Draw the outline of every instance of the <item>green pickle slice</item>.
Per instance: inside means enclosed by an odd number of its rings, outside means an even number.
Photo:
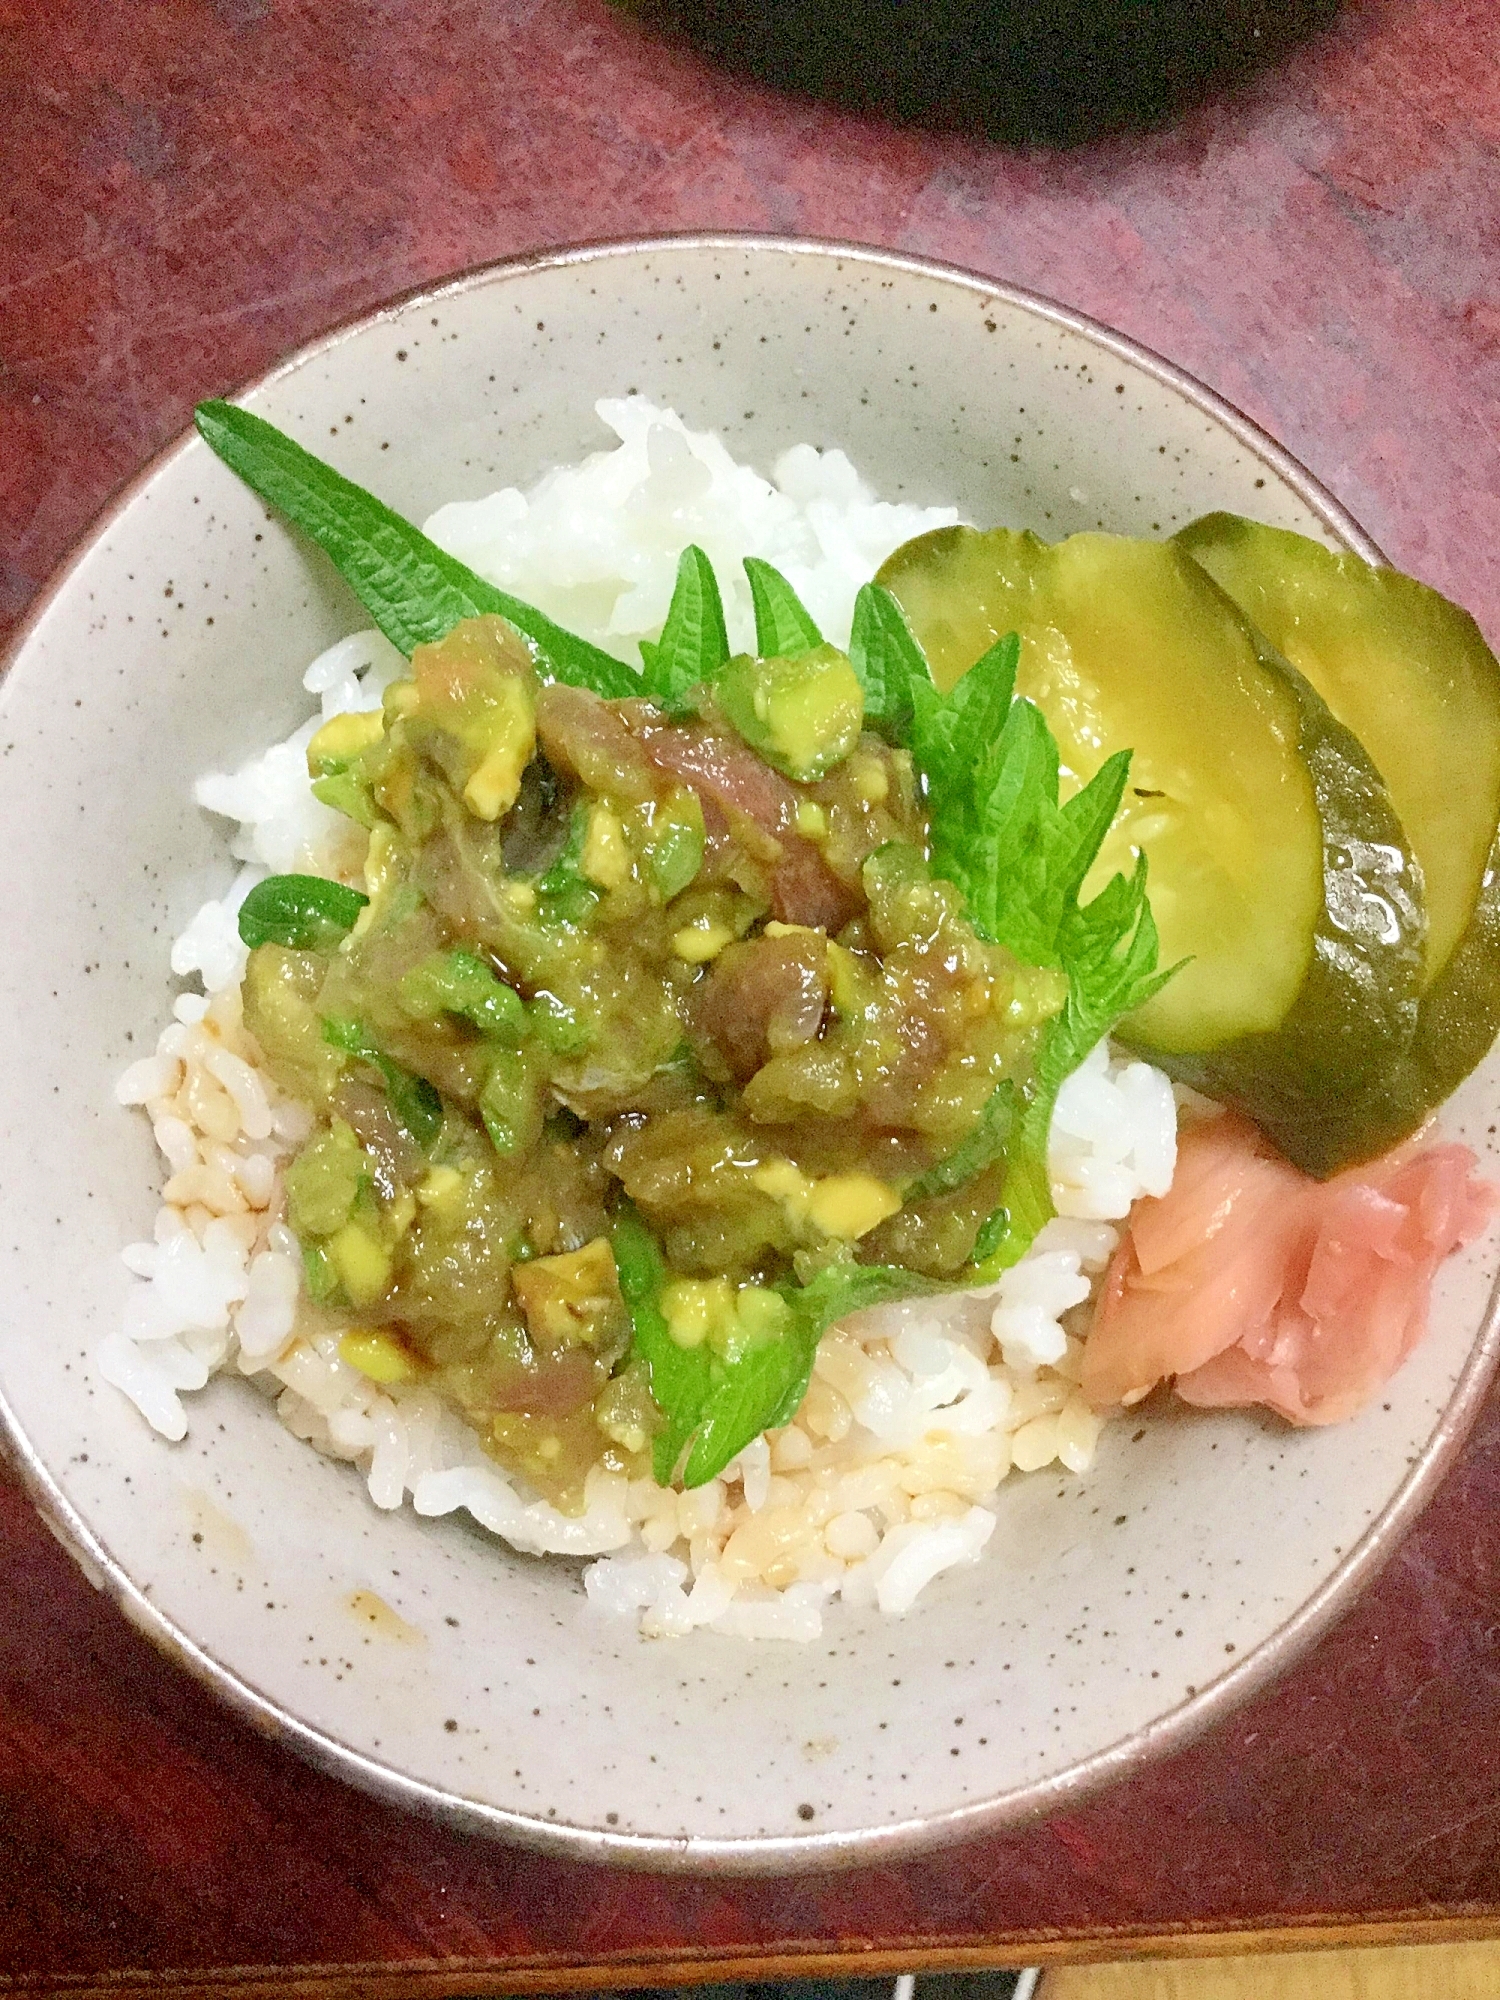
[[[1086,896],[1145,851],[1163,964],[1190,961],[1119,1033],[1182,1080],[1243,1106],[1296,1162],[1322,1175],[1380,1148],[1391,1125],[1387,1080],[1409,1049],[1416,1026],[1426,930],[1419,875],[1384,783],[1355,736],[1198,566],[1172,545],[1087,533],[1052,545],[1025,531],[944,529],[905,545],[878,576],[901,603],[941,685],[950,686],[997,638],[1014,629],[1023,640],[1017,690],[1036,701],[1060,743],[1064,786],[1076,790],[1119,748],[1134,752],[1123,809],[1096,862]]]
[[[1298,535],[1218,512],[1191,524],[1175,537],[1314,686],[1337,717],[1356,731],[1383,777],[1423,873],[1429,921],[1424,986],[1409,1071],[1392,1094],[1412,1124],[1450,1093],[1487,1053],[1500,1027],[1500,666],[1471,616],[1426,585]]]

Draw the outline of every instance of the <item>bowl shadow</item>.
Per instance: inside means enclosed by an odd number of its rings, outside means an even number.
[[[771,87],[905,123],[976,133],[1012,146],[1072,147],[1120,131],[1154,129],[1210,96],[1233,93],[1336,20],[1339,0],[1005,0],[793,0],[618,0],[645,26],[684,42],[727,68]]]

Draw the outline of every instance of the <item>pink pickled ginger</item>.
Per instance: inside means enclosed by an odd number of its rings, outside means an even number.
[[[1135,1400],[1169,1376],[1183,1400],[1202,1406],[1264,1404],[1300,1426],[1333,1423],[1353,1414],[1387,1381],[1425,1333],[1432,1278],[1445,1257],[1480,1234],[1500,1203],[1500,1191],[1474,1178],[1475,1156],[1462,1145],[1407,1146],[1320,1184],[1283,1159],[1250,1121],[1228,1112],[1183,1132],[1173,1184],[1165,1196],[1141,1200],[1107,1274],[1084,1355],[1083,1390],[1097,1408]]]

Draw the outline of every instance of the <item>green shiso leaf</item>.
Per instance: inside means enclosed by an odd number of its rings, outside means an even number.
[[[864,691],[866,723],[904,745],[909,739],[913,713],[912,682],[930,683],[930,671],[924,654],[896,598],[882,586],[871,582],[863,586],[856,597],[848,656]]]
[[[956,1148],[907,1187],[905,1201],[921,1200],[956,1190],[1004,1155],[1016,1122],[1018,1106],[1016,1084],[1008,1078],[997,1085],[982,1110],[973,1129]]]
[[[1080,906],[1078,894],[1118,809],[1131,759],[1127,750],[1113,755],[1073,798],[1059,804],[1059,749],[1039,708],[1014,692],[1020,640],[1013,633],[1000,640],[944,695],[925,677],[911,676],[912,721],[909,747],[926,786],[933,871],[961,888],[975,929],[1028,964],[1064,972],[1068,997],[1045,1032],[1033,1073],[1021,1084],[1019,1113],[1005,1147],[1007,1228],[975,1271],[990,1276],[1017,1260],[1053,1212],[1046,1161],[1048,1131],[1060,1084],[1120,1019],[1157,992],[1172,974],[1157,969],[1158,939],[1148,902],[1145,858],[1129,877],[1117,874],[1092,902]]]
[[[385,635],[408,657],[416,646],[439,640],[465,618],[493,613],[506,618],[530,643],[541,676],[593,690],[609,699],[641,692],[639,677],[629,666],[559,626],[540,611],[492,585],[438,547],[410,523],[260,417],[226,402],[207,402],[195,411],[198,432],[223,461],[263,498],[274,505],[321,546]]]
[[[895,1266],[844,1264],[827,1267],[805,1286],[788,1285],[778,1288],[792,1310],[791,1324],[781,1337],[750,1349],[731,1364],[719,1364],[720,1374],[701,1408],[682,1477],[685,1488],[700,1486],[720,1472],[754,1438],[791,1420],[804,1399],[821,1335],[835,1321],[865,1307],[935,1291],[940,1288],[918,1274]]]
[[[657,642],[641,642],[643,669],[641,691],[669,712],[679,711],[690,688],[714,680],[729,659],[729,645],[721,597],[711,561],[701,548],[690,544],[680,555],[676,581],[667,619]]]
[[[791,1311],[786,1331],[727,1362],[706,1345],[684,1348],[673,1339],[660,1305],[667,1272],[654,1236],[635,1210],[627,1204],[613,1219],[612,1240],[620,1286],[632,1323],[635,1354],[645,1362],[651,1393],[666,1423],[653,1442],[653,1471],[658,1484],[668,1485],[679,1475],[685,1488],[699,1487],[718,1474],[754,1437],[790,1421],[804,1397],[821,1335],[832,1322],[864,1307],[940,1289],[929,1280],[899,1267],[841,1264],[827,1268],[805,1286],[787,1285],[780,1291]]]
[[[252,949],[269,942],[297,950],[333,950],[340,944],[369,900],[365,894],[324,877],[294,873],[269,876],[250,889],[238,912],[238,931],[243,944]]]
[[[705,1347],[685,1348],[672,1339],[660,1302],[667,1272],[653,1235],[633,1207],[626,1205],[614,1216],[611,1235],[621,1293],[632,1323],[634,1352],[645,1362],[651,1394],[665,1420],[665,1427],[653,1440],[653,1471],[658,1484],[670,1485],[712,1387],[712,1357]]]
[[[764,659],[795,657],[824,643],[820,631],[791,586],[774,567],[760,558],[746,557],[742,563],[750,585],[755,618],[757,654]]]

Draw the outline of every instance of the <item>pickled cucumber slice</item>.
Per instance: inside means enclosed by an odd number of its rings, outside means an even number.
[[[1175,537],[1314,686],[1337,717],[1356,732],[1382,775],[1424,876],[1428,922],[1424,988],[1412,1058],[1418,1073],[1407,1080],[1415,1120],[1450,1093],[1486,1054],[1500,1029],[1500,668],[1471,616],[1422,583],[1285,531],[1219,512],[1191,524]]]
[[[1191,960],[1120,1032],[1186,1082],[1244,1106],[1296,1162],[1321,1175],[1376,1149],[1391,1123],[1387,1086],[1414,1037],[1426,934],[1419,873],[1380,776],[1354,736],[1197,565],[1174,546],[1090,533],[1050,546],[1028,532],[944,529],[898,549],[878,576],[900,601],[941,685],[950,685],[998,636],[1015,629],[1023,639],[1018,688],[1040,706],[1061,746],[1065,785],[1076,789],[1117,749],[1134,752],[1125,806],[1101,852],[1084,896],[1145,850],[1163,964]]]

